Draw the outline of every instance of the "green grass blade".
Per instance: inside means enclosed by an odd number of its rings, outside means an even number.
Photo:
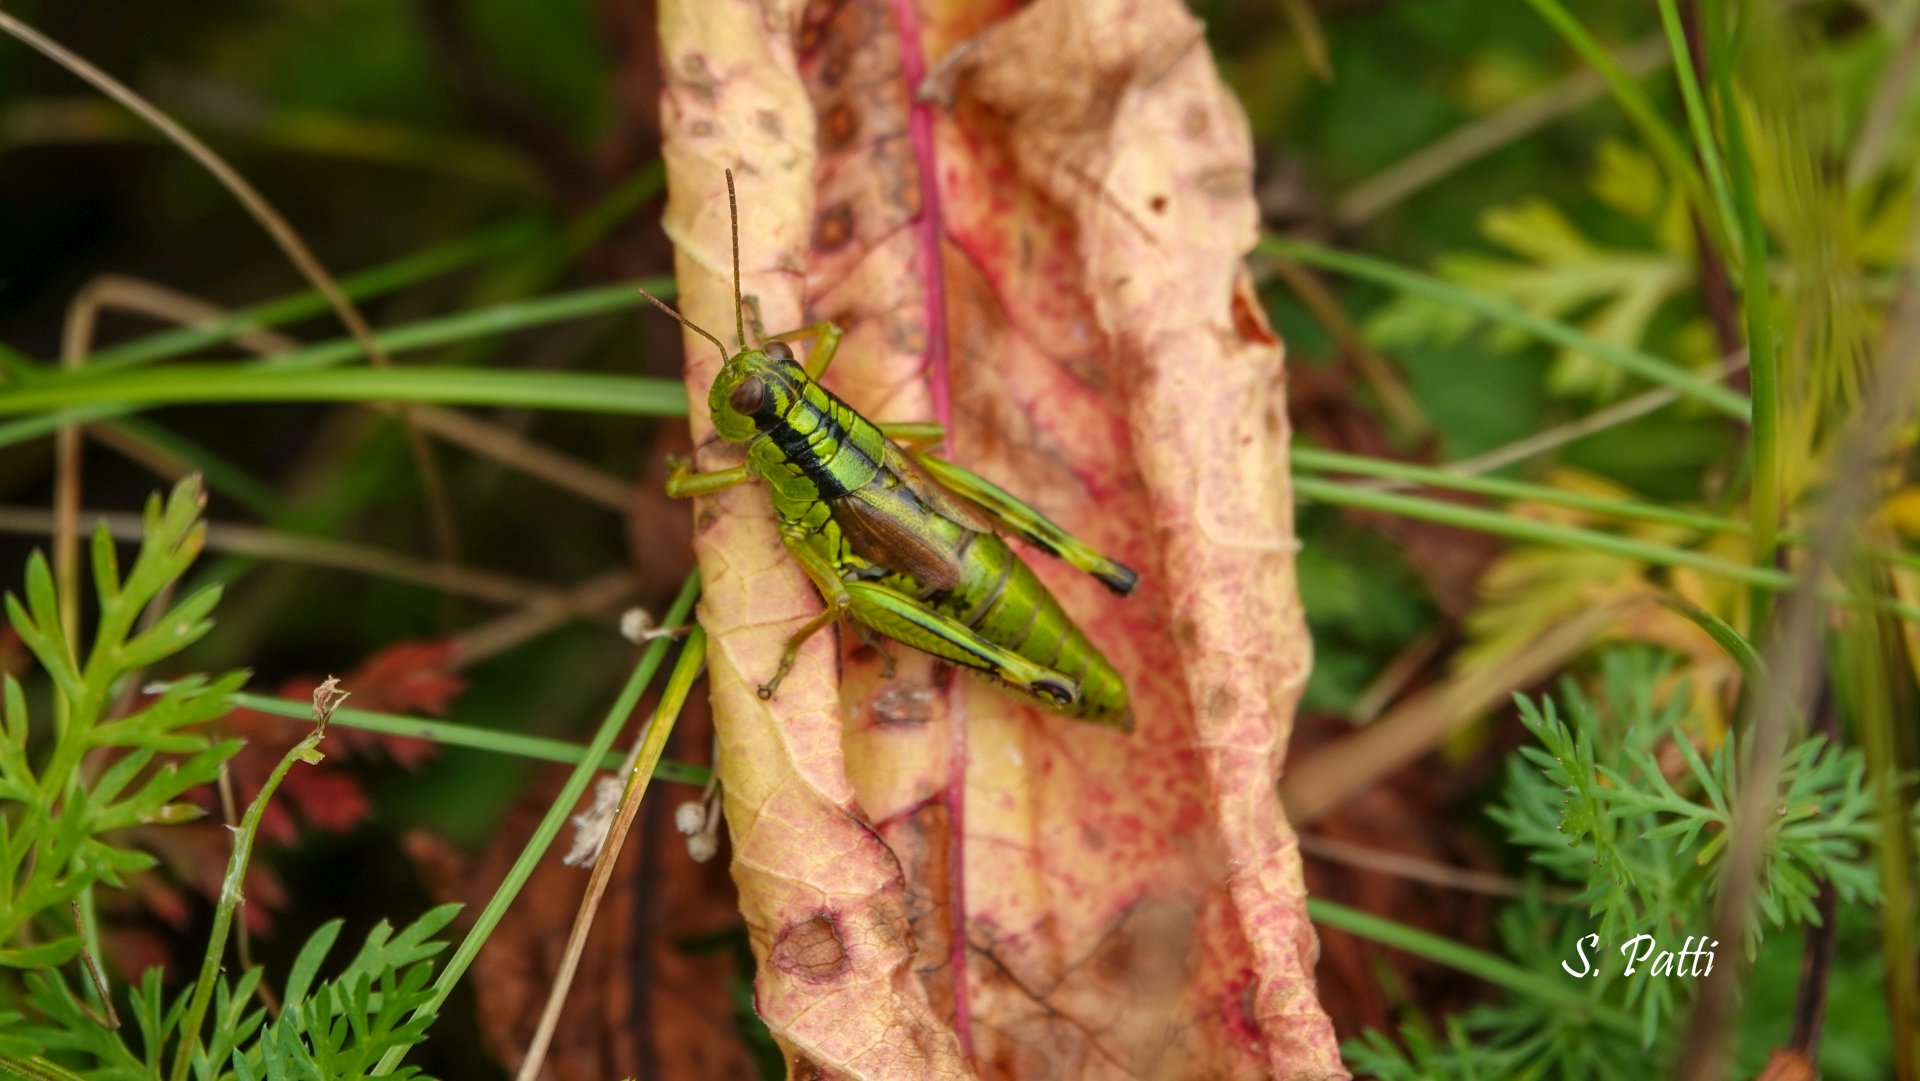
[[[127,408],[111,406],[95,406],[82,409],[64,410],[58,413],[33,416],[22,420],[0,423],[0,449],[47,436],[66,424],[87,424],[122,416],[131,411]]]
[[[1311,447],[1296,446],[1291,450],[1294,467],[1318,473],[1333,473],[1400,481],[1414,485],[1451,490],[1578,510],[1622,519],[1694,530],[1703,533],[1748,534],[1751,525],[1747,521],[1650,503],[1595,496],[1545,485],[1486,475],[1455,472],[1445,468],[1349,454]],[[1920,571],[1920,555],[1903,551],[1862,547],[1860,557]],[[1806,538],[1796,531],[1782,531],[1777,538],[1782,545],[1804,545]]]
[[[1674,0],[1658,0],[1663,28],[1672,52],[1675,72],[1687,114],[1696,152],[1702,164],[1718,218],[1720,235],[1730,241],[1744,236],[1737,226],[1738,218],[1729,192],[1726,172],[1713,131],[1712,118],[1701,90],[1700,80],[1692,62],[1685,29]],[[1739,251],[1726,252],[1730,258],[1738,258]]]
[[[1752,524],[1750,557],[1755,566],[1773,566],[1784,514],[1779,436],[1781,416],[1779,359],[1775,350],[1767,237],[1758,204],[1752,161],[1737,115],[1727,124],[1730,176],[1745,252],[1740,279],[1741,301],[1748,343],[1750,392],[1752,396],[1749,455],[1750,490],[1749,514]],[[1771,607],[1769,597],[1755,595],[1749,638],[1763,641]]]
[[[135,365],[178,356],[230,339],[248,330],[277,326],[329,312],[325,299],[311,289],[237,311],[229,317],[205,326],[175,328],[96,351],[85,360],[88,368]],[[539,235],[536,222],[527,220],[507,223],[467,238],[423,251],[342,279],[341,289],[353,300],[369,299],[456,270],[488,258],[520,248]]]
[[[1576,991],[1574,982],[1563,977],[1532,972],[1499,957],[1393,921],[1323,899],[1310,897],[1307,901],[1308,914],[1317,923],[1342,930],[1463,972],[1513,993],[1556,1005],[1575,1015],[1585,1015],[1611,1029],[1638,1039],[1639,1025],[1627,1014],[1589,999]]]
[[[581,744],[453,722],[344,708],[334,712],[330,724],[384,735],[419,739],[445,746],[485,751],[539,761],[577,764],[585,761],[590,748]],[[296,720],[308,719],[312,708],[306,703],[248,693],[235,693],[226,699],[235,707]],[[704,786],[712,776],[707,767],[670,760],[661,760],[652,775],[664,781]],[[618,769],[625,757],[611,750],[600,759],[600,769]]]
[[[544,282],[559,274],[582,254],[665,188],[665,169],[663,160],[656,159],[635,172],[592,207],[569,224],[547,254],[534,260],[532,272],[538,280]]]
[[[665,638],[650,643],[591,740],[581,762],[576,765],[507,876],[433,982],[432,995],[413,1015],[415,1019],[435,1016],[493,931],[567,820],[664,659],[669,643]],[[690,575],[662,620],[662,626],[677,626],[688,619],[699,590],[698,574]],[[371,1073],[381,1077],[397,1067],[406,1049],[397,1047],[387,1052]]]
[[[385,330],[375,334],[376,342],[392,356],[414,351],[551,324],[630,309],[647,303],[637,290],[642,288],[659,296],[672,296],[672,278],[654,277],[623,283],[579,290],[528,300],[511,302]],[[320,343],[258,363],[284,370],[305,370],[332,367],[364,357],[359,345],[347,337]]]
[[[1729,250],[1729,238],[1723,234],[1722,219],[1707,194],[1700,172],[1680,139],[1644,91],[1558,0],[1525,0],[1537,13],[1602,76],[1610,91],[1670,175],[1698,209],[1701,219],[1720,250]]]
[[[1291,451],[1294,466],[1320,472],[1332,472],[1410,482],[1416,484],[1572,509],[1624,519],[1678,527],[1706,533],[1745,533],[1748,527],[1744,521],[1644,502],[1603,497],[1499,477],[1461,473],[1412,463],[1367,457],[1296,445]]]
[[[0,414],[22,414],[107,404],[136,407],[186,403],[329,402],[420,402],[446,405],[501,406],[655,416],[686,416],[687,402],[683,384],[671,380],[574,372],[408,367],[287,370],[253,365],[171,365],[162,367],[51,377],[28,385],[0,390]]]
[[[630,308],[644,302],[634,287],[643,287],[660,296],[672,296],[673,284],[671,278],[653,278],[626,285],[599,287],[430,320],[378,333],[375,339],[392,354]],[[125,415],[138,407],[134,402],[96,396],[90,400],[112,404],[92,404],[0,424],[0,448],[43,437],[64,425],[90,423]],[[335,367],[362,356],[358,346],[349,339],[337,339],[265,361],[221,365],[214,369],[224,379],[229,373],[250,371],[311,370]],[[163,376],[117,369],[89,369],[67,375],[36,367],[32,384],[103,378],[158,378],[162,386],[172,381]],[[168,401],[224,401],[291,400],[283,397],[202,398],[174,389]],[[685,415],[685,401],[666,402],[663,381],[649,381],[657,384],[659,415]],[[42,411],[49,406],[33,405],[11,410],[0,408],[0,414]],[[0,397],[28,389],[18,384],[0,391]],[[353,396],[324,400],[373,400]],[[649,412],[629,402],[633,412]]]
[[[1657,566],[1683,567],[1771,591],[1790,589],[1798,580],[1785,571],[1730,561],[1703,552],[1669,546],[1610,533],[1523,518],[1483,508],[1344,485],[1322,478],[1297,476],[1292,479],[1296,495],[1302,499],[1393,514],[1483,532],[1527,542],[1550,544],[1619,556]],[[1821,595],[1849,607],[1888,612],[1909,620],[1920,621],[1920,608],[1893,599],[1828,589]]]
[[[1667,360],[1643,351],[1598,341],[1561,322],[1545,319],[1464,288],[1372,258],[1343,252],[1302,241],[1269,236],[1260,240],[1259,249],[1266,255],[1293,260],[1373,282],[1447,306],[1463,310],[1621,368],[1654,383],[1671,388],[1726,415],[1745,421],[1750,406],[1742,396],[1722,385],[1707,380]]]
[[[1765,665],[1762,657],[1749,641],[1722,618],[1679,595],[1668,594],[1660,597],[1661,603],[1689,619],[1712,637],[1741,668],[1745,687],[1757,689],[1765,685]]]

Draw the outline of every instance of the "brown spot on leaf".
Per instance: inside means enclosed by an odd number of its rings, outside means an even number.
[[[843,101],[830,107],[820,120],[820,136],[822,148],[830,152],[841,150],[851,145],[859,133],[859,113],[850,105]]]
[[[757,110],[756,121],[761,130],[773,138],[777,139],[781,138],[783,129],[779,116],[776,112],[770,109]]]
[[[1152,211],[1157,214],[1161,214],[1165,212],[1169,204],[1168,198],[1164,195],[1156,195],[1151,198],[1149,205]]]
[[[828,208],[822,212],[816,223],[814,238],[815,246],[822,251],[831,252],[842,248],[852,239],[854,232],[853,210],[849,205],[842,203]]]
[[[717,522],[719,516],[717,510],[711,506],[703,506],[696,516],[695,523],[695,534],[704,533]]]
[[[1205,105],[1197,101],[1189,103],[1182,116],[1182,132],[1190,138],[1198,139],[1206,135],[1210,126],[1209,112]]]
[[[827,54],[820,69],[820,81],[826,88],[837,88],[845,81],[852,68],[852,62],[849,48],[838,43],[843,39],[836,38],[833,44],[829,44]]]
[[[1269,399],[1263,411],[1263,425],[1268,436],[1277,439],[1284,437],[1286,423],[1286,418],[1284,410],[1277,399]]]
[[[1200,710],[1210,719],[1220,719],[1231,715],[1238,708],[1238,697],[1232,687],[1222,684],[1214,687],[1208,692]]]
[[[702,138],[710,137],[714,132],[714,125],[708,120],[695,120],[689,126],[689,134],[695,137]]]
[[[797,38],[796,47],[799,54],[803,57],[813,52],[819,45],[824,34],[825,20],[824,5],[813,4],[807,6],[807,15]]]
[[[920,355],[925,353],[928,345],[926,325],[925,320],[912,313],[903,312],[899,317],[889,321],[889,340],[894,347],[907,355]]]
[[[776,938],[769,956],[769,962],[778,969],[809,983],[823,983],[836,979],[850,968],[851,963],[840,935],[840,925],[834,913],[823,911],[803,921],[785,927]]]
[[[1182,617],[1175,622],[1171,630],[1172,635],[1176,642],[1184,646],[1191,647],[1197,645],[1199,638],[1197,624],[1189,617]]]
[[[936,692],[932,687],[896,683],[891,685],[873,700],[871,707],[872,723],[879,727],[915,727],[926,724],[932,716]]]
[[[1150,997],[1177,991],[1187,978],[1194,931],[1194,913],[1189,904],[1146,898],[1125,913],[1101,943],[1089,962],[1089,972],[1112,987],[1126,988],[1129,995]]]
[[[705,55],[698,52],[692,52],[683,57],[680,64],[681,79],[685,82],[694,95],[704,101],[713,101],[717,95],[718,81],[712,72]]]

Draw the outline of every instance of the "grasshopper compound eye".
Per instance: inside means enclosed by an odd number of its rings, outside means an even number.
[[[794,355],[787,343],[780,341],[773,341],[766,344],[763,351],[767,356],[775,360],[790,363],[794,361]]]
[[[767,398],[767,389],[763,380],[756,376],[750,376],[734,388],[729,397],[729,403],[738,412],[744,415],[751,416],[759,412]]]

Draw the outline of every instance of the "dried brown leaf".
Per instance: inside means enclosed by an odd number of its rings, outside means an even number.
[[[760,969],[756,1004],[802,1077],[1344,1077],[1311,977],[1315,952],[1294,836],[1280,812],[1273,782],[1309,657],[1295,587],[1282,358],[1240,261],[1256,240],[1248,129],[1206,55],[1198,24],[1174,1],[1043,0],[1026,7],[849,0],[811,5],[683,0],[662,6],[668,211],[686,315],[728,338],[734,321],[723,169],[740,178],[743,287],[771,331],[830,317],[849,331],[828,384],[876,421],[952,416],[949,452],[1142,573],[1143,587],[1127,601],[1042,555],[1029,561],[1130,682],[1138,730],[1129,736],[1040,713],[979,681],[946,682],[921,658],[906,658],[892,683],[854,635],[816,637],[773,702],[755,696],[791,630],[818,610],[819,599],[778,542],[764,491],[745,485],[694,506],[735,879]],[[688,388],[701,403],[719,360],[709,342],[688,338]],[[707,469],[739,461],[696,415],[697,460]],[[924,53],[951,108],[913,104]],[[961,978],[950,945],[957,916],[966,929]],[[955,868],[965,870],[964,914],[952,904]],[[962,860],[950,850],[957,812],[964,814]],[[964,761],[964,800],[949,784]]]

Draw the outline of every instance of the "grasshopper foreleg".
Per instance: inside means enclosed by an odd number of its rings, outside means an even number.
[[[945,428],[938,423],[926,422],[898,422],[878,425],[888,439],[916,453],[937,445],[944,441],[946,436]]]
[[[829,561],[808,545],[805,532],[790,530],[782,530],[782,541],[821,593],[825,604],[823,610],[805,623],[789,637],[774,677],[757,688],[760,699],[770,700],[793,666],[800,650],[808,639],[849,612],[853,604],[853,598]]]
[[[832,361],[844,333],[839,326],[830,322],[823,323],[788,331],[767,337],[766,341],[794,342],[813,337],[814,344],[803,367],[809,379],[817,381],[824,373]]]
[[[685,498],[717,492],[744,482],[752,477],[746,464],[707,472],[695,472],[690,462],[684,459],[672,461],[673,469],[666,483],[666,492],[670,498]]]

